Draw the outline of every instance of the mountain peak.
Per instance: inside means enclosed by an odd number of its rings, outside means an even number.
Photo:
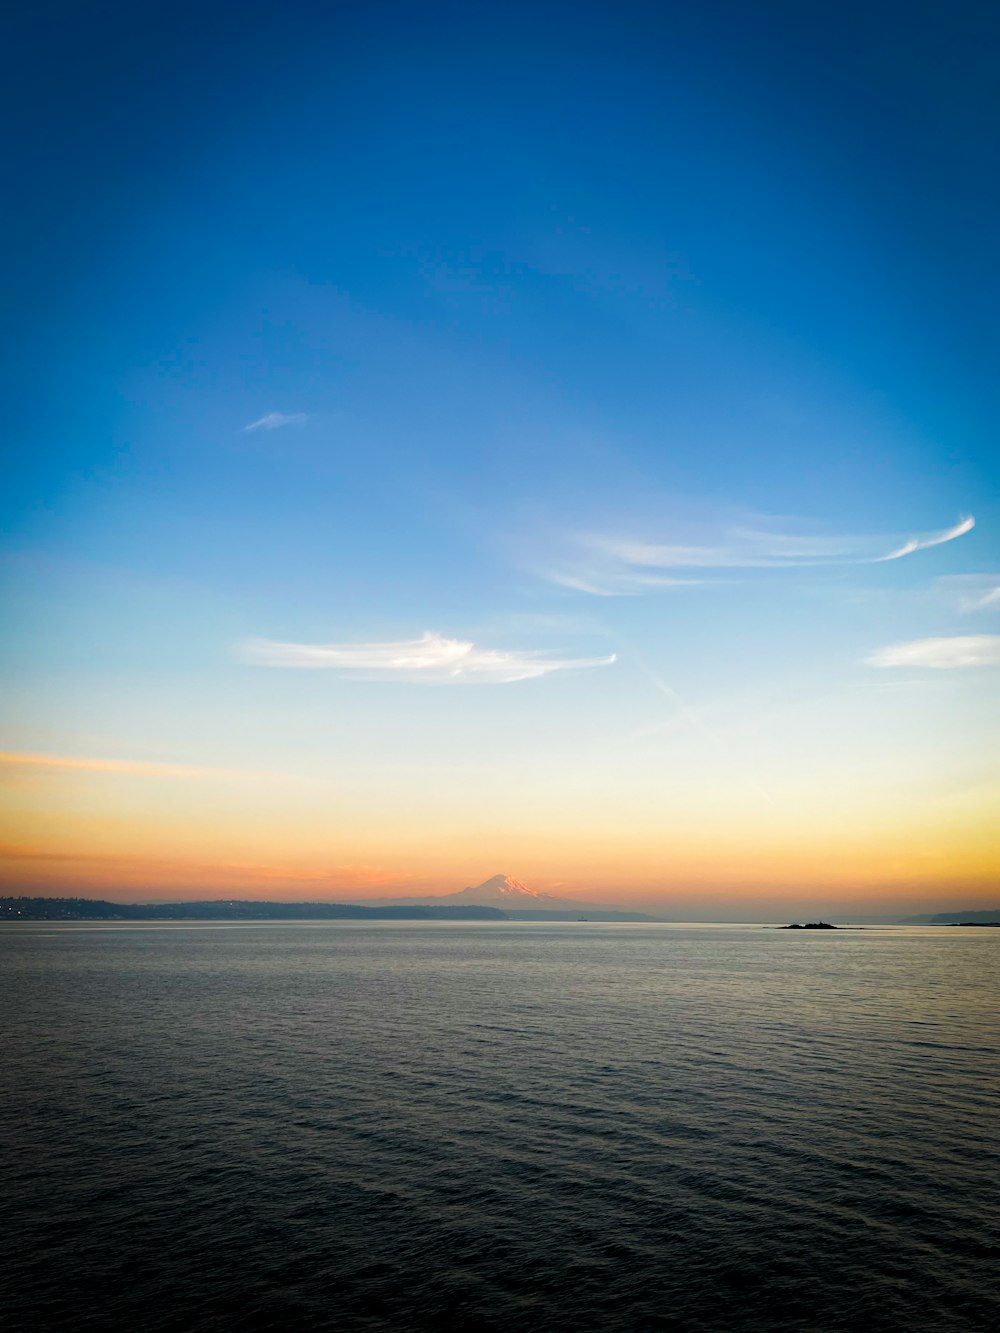
[[[603,908],[589,902],[579,902],[538,891],[504,873],[497,873],[479,884],[444,895],[436,894],[418,898],[368,900],[369,906],[389,906],[406,904],[439,906],[472,906],[491,907],[509,911],[513,919],[531,919],[548,920],[571,919],[576,912],[585,912],[589,920],[650,920],[640,913]]]
[[[549,896],[529,888],[523,883],[506,874],[498,873],[480,884],[466,889],[464,892],[488,892],[497,893],[506,897],[518,897],[545,898]]]
[[[504,873],[499,873],[479,884],[467,887],[454,894],[447,895],[449,900],[486,905],[507,905],[513,907],[527,907],[561,903],[561,899],[532,889],[523,883]]]

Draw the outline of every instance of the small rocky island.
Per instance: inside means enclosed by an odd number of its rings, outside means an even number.
[[[798,923],[794,923],[778,928],[783,929],[832,930],[839,928],[827,922],[809,922],[804,924]]]

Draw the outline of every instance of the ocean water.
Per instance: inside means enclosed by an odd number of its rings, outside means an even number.
[[[4,1009],[2,1302],[8,1329],[271,1330],[947,1330],[1000,1328],[1000,931],[921,928],[812,934],[751,928],[576,924],[342,924],[189,927],[22,924],[0,929]]]

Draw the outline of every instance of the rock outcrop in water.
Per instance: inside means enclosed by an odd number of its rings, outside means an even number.
[[[779,928],[788,929],[829,930],[833,930],[838,928],[830,923],[822,922],[809,922],[804,924],[798,923],[793,923]]]

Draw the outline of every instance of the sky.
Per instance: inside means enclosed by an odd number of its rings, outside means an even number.
[[[9,40],[5,340],[0,777],[1,891],[138,899],[218,896],[341,900],[453,891],[502,871],[552,894],[712,919],[796,910],[917,911],[997,905],[1000,892],[1000,454],[997,444],[997,13],[971,3],[393,4],[46,6],[13,20]]]

